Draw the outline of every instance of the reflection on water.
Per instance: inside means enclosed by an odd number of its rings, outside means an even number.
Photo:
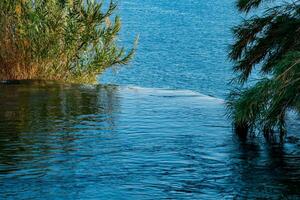
[[[232,136],[230,123],[224,118],[223,101],[186,90],[176,90],[150,89],[134,87],[64,85],[47,82],[22,82],[18,84],[0,84],[0,91],[0,199],[189,199],[254,198],[267,197],[275,199],[300,197],[300,163],[299,152],[300,146],[297,140],[289,141],[283,145],[274,145],[253,140],[242,143]]]

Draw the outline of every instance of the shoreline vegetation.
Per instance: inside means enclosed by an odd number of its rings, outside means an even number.
[[[237,0],[237,7],[242,13],[246,13],[266,5],[271,6],[264,11],[262,15],[255,15],[250,18],[246,19],[238,26],[233,29],[235,37],[235,43],[231,46],[231,50],[229,56],[235,63],[233,70],[237,75],[233,82],[238,88],[232,91],[228,97],[227,102],[228,113],[233,121],[235,132],[240,136],[244,138],[258,131],[262,133],[267,139],[278,138],[283,139],[286,134],[286,121],[287,115],[290,111],[294,111],[299,114],[300,112],[300,1],[296,0],[278,5],[274,2],[270,1],[254,0]],[[261,78],[253,85],[248,85],[253,69],[257,69],[260,73]],[[274,3],[274,5],[269,4]]]
[[[117,5],[111,0],[108,5],[91,0],[1,0],[0,5],[0,82],[10,80],[40,80],[61,81],[67,83],[85,83],[92,84],[97,82],[97,76],[109,67],[128,64],[136,52],[137,38],[129,51],[118,45],[117,39],[121,28],[121,20],[115,13]],[[283,139],[286,134],[286,118],[289,111],[300,113],[300,0],[294,0],[277,5],[269,5],[273,1],[251,0],[236,0],[238,10],[242,13],[246,14],[258,8],[262,8],[264,4],[270,6],[260,15],[255,15],[243,21],[240,25],[233,28],[235,41],[230,50],[229,57],[235,63],[233,70],[237,76],[231,81],[236,88],[228,96],[227,101],[228,116],[232,119],[235,132],[243,138],[260,131],[266,138],[279,137]],[[259,70],[261,78],[253,84],[249,84],[253,70]]]
[[[105,12],[103,10],[103,4],[92,0],[37,0],[33,1],[29,0],[2,0],[0,3],[0,70],[0,80],[22,80],[26,79],[57,80],[70,83],[96,83],[96,77],[100,74],[107,68],[114,66],[127,64],[132,58],[135,52],[137,43],[137,38],[132,49],[126,52],[124,48],[119,46],[116,41],[121,27],[121,21],[119,17],[115,15],[116,5],[112,0]]]

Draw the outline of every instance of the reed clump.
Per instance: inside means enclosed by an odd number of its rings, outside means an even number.
[[[95,83],[97,75],[107,68],[113,66],[127,64],[131,59],[135,51],[135,45],[130,51],[126,52],[124,48],[118,46],[116,40],[121,27],[121,22],[119,17],[114,14],[116,7],[115,2],[110,2],[107,9],[103,11],[103,4],[92,0],[0,0],[0,80],[27,79],[61,80],[65,82],[88,83]]]
[[[247,13],[258,8],[265,10],[261,14],[253,16],[245,20],[239,25],[233,28],[233,32],[235,37],[235,41],[231,47],[229,56],[235,64],[233,70],[236,75],[232,82],[237,88],[232,90],[227,100],[228,115],[233,119],[234,129],[240,136],[245,137],[250,134],[255,135],[257,131],[261,133],[267,138],[279,138],[283,140],[287,132],[287,126],[288,114],[293,112],[300,116],[300,0],[272,3],[272,1],[252,0],[237,0],[237,7],[242,13]],[[253,70],[259,73],[258,78],[253,83]]]

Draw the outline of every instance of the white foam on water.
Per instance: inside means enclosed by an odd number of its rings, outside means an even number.
[[[133,93],[137,95],[143,95],[160,97],[169,98],[185,98],[202,101],[212,102],[221,104],[225,101],[222,99],[206,95],[205,95],[201,93],[190,90],[176,89],[154,88],[149,88],[127,85],[129,86],[120,86],[120,88],[123,92],[128,93]]]

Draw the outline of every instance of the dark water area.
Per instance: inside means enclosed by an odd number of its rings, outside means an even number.
[[[186,90],[172,90],[108,85],[104,86],[74,85],[66,85],[48,82],[27,82],[17,84],[0,84],[0,91],[0,199],[224,199],[267,198],[272,199],[299,198],[300,174],[299,140],[291,138],[283,145],[274,145],[266,143],[258,138],[242,143],[232,134],[230,124],[224,117],[224,106],[222,100]]]
[[[233,0],[217,0],[213,1],[193,0],[163,0],[159,1],[147,0],[120,0],[118,11],[123,21],[120,43],[130,48],[135,35],[140,34],[140,41],[136,57],[130,65],[113,72],[109,70],[99,78],[101,85],[70,85],[53,82],[33,81],[10,82],[0,84],[0,199],[170,199],[300,199],[300,158],[299,121],[293,121],[289,126],[289,135],[284,144],[272,143],[258,137],[242,142],[232,132],[231,123],[225,116],[224,98],[228,92],[227,82],[232,78],[231,69],[232,64],[227,60],[227,49],[232,40],[230,27],[238,23],[241,17],[235,10]]]

